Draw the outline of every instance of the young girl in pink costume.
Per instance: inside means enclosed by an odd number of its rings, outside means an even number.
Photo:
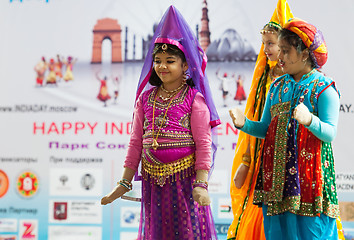
[[[141,215],[138,239],[165,240],[171,239],[190,240],[199,239],[208,240],[217,238],[209,204],[210,200],[207,190],[208,184],[208,176],[213,164],[213,153],[216,149],[213,141],[211,128],[220,123],[211,95],[208,81],[205,74],[206,56],[189,27],[179,12],[172,5],[165,14],[157,28],[143,67],[138,87],[132,128],[132,132],[122,178],[112,192],[102,198],[101,203],[105,205],[120,197],[132,188],[131,181],[136,172],[141,161],[142,171],[142,196]]]

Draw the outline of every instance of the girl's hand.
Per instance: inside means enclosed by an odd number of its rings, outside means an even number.
[[[245,165],[246,164],[241,163],[236,172],[233,180],[236,187],[236,188],[241,189],[245,181],[249,170],[249,166]]]
[[[200,205],[202,206],[206,206],[210,205],[210,198],[208,193],[207,190],[201,187],[195,187],[192,192],[193,199]]]
[[[101,205],[105,205],[110,203],[124,195],[124,194],[129,191],[124,187],[120,185],[117,185],[112,191],[101,199]]]
[[[245,122],[245,116],[242,110],[238,108],[234,108],[234,109],[229,110],[230,117],[232,118],[233,123],[236,127],[241,128],[244,126]]]
[[[307,107],[302,103],[301,103],[294,109],[293,114],[294,119],[296,119],[299,123],[303,125],[308,126],[311,124],[312,120],[312,115],[309,111]]]

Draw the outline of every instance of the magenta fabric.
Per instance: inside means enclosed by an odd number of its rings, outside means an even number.
[[[172,5],[171,5],[165,13],[162,18],[156,29],[148,50],[140,77],[136,95],[136,101],[145,90],[151,89],[152,86],[148,83],[153,67],[153,62],[152,55],[155,43],[166,43],[175,45],[181,49],[184,53],[189,67],[186,74],[192,79],[196,89],[204,96],[206,104],[210,112],[210,116],[209,123],[212,128],[220,124],[221,124],[212,96],[208,80],[205,71],[207,63],[207,57],[205,53],[202,49],[193,31],[178,10]],[[214,165],[215,155],[217,148],[217,131],[215,127],[212,131],[212,158],[211,167],[209,172],[211,175]],[[140,179],[137,175],[135,179]]]
[[[187,140],[194,140],[195,145],[181,147],[177,146],[166,148],[158,148],[155,152],[152,148],[144,149],[143,144],[152,142],[151,132],[152,126],[152,108],[156,97],[155,114],[155,120],[164,114],[168,104],[156,96],[156,87],[143,93],[136,103],[132,134],[124,166],[134,169],[138,167],[142,152],[149,163],[168,163],[188,156],[194,153],[196,157],[195,168],[209,170],[211,159],[211,131],[209,125],[209,111],[205,103],[204,97],[197,90],[186,85],[175,97],[170,104],[167,116],[167,124],[162,124],[161,133],[176,133],[188,136]],[[158,185],[151,179],[142,180],[142,199],[141,218],[138,239],[154,240],[185,239],[191,240],[198,239],[204,240],[217,239],[210,206],[200,206],[192,199],[192,184],[195,179],[195,171],[183,171],[168,179],[177,179],[173,181],[169,180],[162,186]],[[158,138],[158,143],[171,143],[180,141],[172,134],[170,140],[166,134],[163,138]],[[154,158],[153,162],[150,156],[150,153]],[[161,124],[156,123],[155,128]]]
[[[143,192],[142,193],[142,205],[141,218],[139,230],[138,240],[197,240],[216,240],[217,237],[211,212],[210,206],[200,206],[192,199],[192,183],[195,179],[195,176],[182,179],[175,182],[166,184],[162,187],[143,180],[142,181]]]
[[[163,16],[159,24],[156,29],[149,48],[143,67],[137,89],[136,101],[143,91],[151,88],[151,86],[148,82],[153,66],[152,54],[155,43],[167,43],[175,45],[181,49],[184,53],[189,67],[187,73],[192,79],[196,89],[200,91],[205,98],[208,107],[210,111],[210,123],[212,127],[219,125],[221,123],[213,101],[209,83],[205,71],[207,60],[206,54],[202,49],[193,32],[183,17],[174,6],[170,6]]]
[[[210,136],[210,128],[207,127],[209,123],[208,122],[209,111],[207,111],[207,107],[205,103],[204,97],[198,92],[197,92],[192,103],[191,120],[191,132],[192,132],[194,141],[196,145],[195,151],[196,157],[195,170],[210,170],[211,154],[210,147],[211,143]],[[144,128],[143,130],[144,120],[144,115],[143,102],[148,100],[142,100],[143,94],[137,101],[134,112],[134,119],[132,127],[132,132],[128,148],[126,159],[123,167],[128,167],[137,171],[141,158],[142,146],[143,140]],[[172,150],[170,148],[170,152],[173,155],[179,151],[178,149]],[[187,155],[192,152],[189,152],[186,151],[183,156]]]

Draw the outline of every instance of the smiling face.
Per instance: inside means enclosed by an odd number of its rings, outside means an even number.
[[[296,81],[300,80],[303,75],[307,73],[311,70],[311,67],[307,62],[309,55],[307,50],[304,50],[299,53],[294,46],[290,45],[287,41],[281,38],[280,40],[279,38],[279,45],[280,51],[278,57],[279,58],[278,63],[285,73],[292,75],[295,81]]]
[[[156,53],[154,57],[154,69],[157,75],[161,80],[165,88],[168,90],[176,89],[177,88],[182,84],[183,80],[183,74],[188,68],[188,67],[187,63],[182,61],[182,59],[178,56],[167,53],[169,52],[164,53],[160,52],[161,53]]]
[[[264,32],[262,35],[262,42],[264,45],[264,52],[268,59],[272,61],[274,61],[278,60],[279,49],[278,42],[278,37],[277,33],[273,32],[274,33],[268,32]]]

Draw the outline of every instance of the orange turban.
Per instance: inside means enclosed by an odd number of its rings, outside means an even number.
[[[316,68],[320,68],[326,63],[328,55],[327,47],[323,36],[321,31],[313,25],[306,22],[298,18],[292,18],[282,27],[293,32],[299,36],[302,40],[305,45],[310,51],[310,55],[316,66]]]

